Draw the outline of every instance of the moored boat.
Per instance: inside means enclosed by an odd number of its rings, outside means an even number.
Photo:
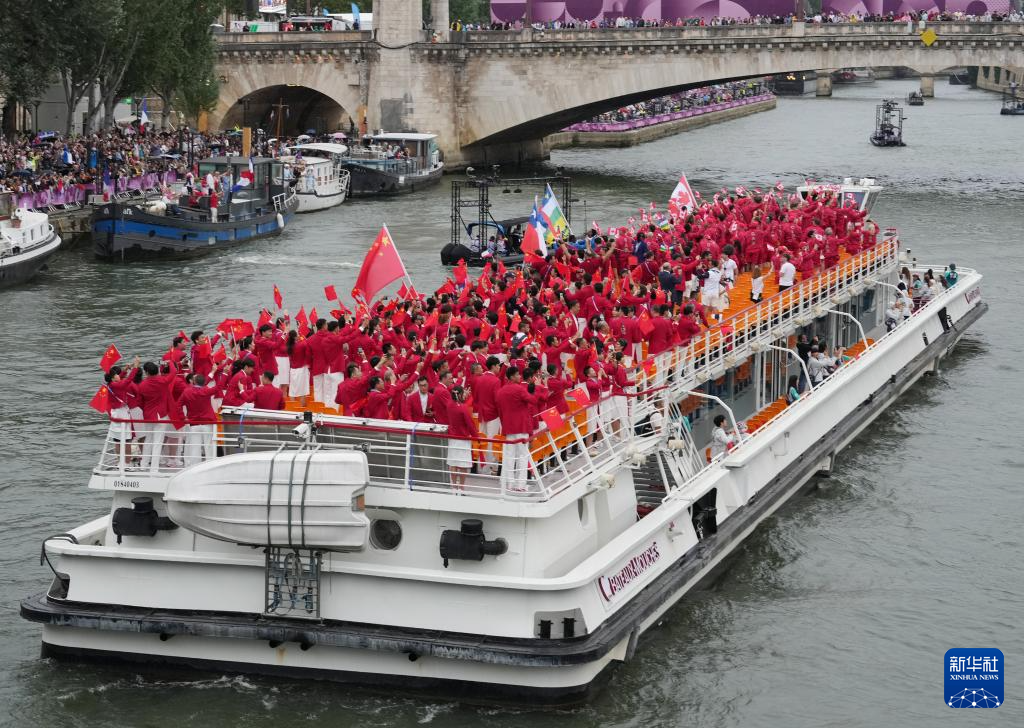
[[[106,202],[93,212],[92,232],[94,253],[99,258],[113,262],[128,262],[144,258],[193,256],[257,239],[279,234],[297,209],[298,199],[294,190],[282,183],[282,162],[270,158],[212,157],[199,162],[200,179],[208,179],[217,174],[221,180],[215,219],[210,205],[213,198],[206,194],[191,194],[185,189],[176,201],[156,200],[140,203]]]
[[[523,440],[459,439],[441,425],[302,412],[226,408],[209,432],[220,451],[205,460],[189,451],[141,469],[113,426],[88,486],[112,494],[110,512],[44,542],[44,554],[55,573],[48,590],[21,602],[22,616],[41,625],[44,655],[130,661],[323,679],[444,694],[564,704],[582,701],[615,664],[633,659],[645,635],[687,593],[717,570],[754,529],[833,465],[836,455],[923,375],[933,372],[984,310],[980,273],[960,266],[958,279],[888,331],[882,309],[903,265],[923,272],[890,234],[746,308],[688,342],[653,356],[618,415],[625,426],[609,426],[609,400],[577,403],[560,425],[543,424]],[[789,402],[787,380],[804,369],[793,338],[817,332],[848,354],[829,376]],[[453,487],[446,464],[452,450],[464,445],[526,460],[500,476],[472,472],[461,489]],[[799,190],[806,199],[834,193],[845,203],[867,211],[882,191],[872,180]],[[737,437],[720,450],[711,424],[722,415]],[[165,437],[167,421],[133,423],[138,437]],[[749,274],[740,275],[736,295],[750,292]]]
[[[27,281],[34,277],[60,249],[62,239],[55,231],[46,213],[14,207],[14,193],[0,193],[0,288],[16,285]]]
[[[1004,93],[1002,99],[1002,104],[1000,112],[1001,115],[1024,115],[1024,97],[1018,95],[1016,86],[1012,86],[1010,93]]]
[[[294,146],[289,151],[296,152],[279,158],[284,165],[284,183],[293,187],[298,199],[297,212],[302,213],[315,211],[337,206],[344,202],[348,193],[351,177],[342,160],[348,149],[345,145],[334,143],[311,143]]]
[[[380,132],[363,138],[361,144],[350,148],[344,164],[351,174],[350,196],[355,197],[385,196],[412,192],[437,183],[442,177],[444,166],[436,141],[436,134],[407,132],[398,133]],[[396,150],[401,150],[402,157],[396,157]]]

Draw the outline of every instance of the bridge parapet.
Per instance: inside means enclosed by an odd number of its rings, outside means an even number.
[[[753,40],[769,41],[868,38],[918,39],[918,30],[915,25],[911,30],[906,23],[855,23],[815,24],[795,23],[791,25],[740,25],[705,27],[684,26],[639,28],[560,29],[496,31],[482,30],[458,34],[469,44],[562,43],[607,43],[665,41],[749,42]],[[1023,38],[1024,34],[1024,23],[947,21],[930,23],[926,26],[935,31],[940,42],[968,37]]]

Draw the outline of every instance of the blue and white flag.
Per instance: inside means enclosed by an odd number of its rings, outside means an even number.
[[[144,126],[149,123],[149,119],[146,108],[146,101],[144,98],[140,107],[140,126]]]

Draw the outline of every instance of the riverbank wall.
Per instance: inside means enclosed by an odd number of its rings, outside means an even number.
[[[642,119],[622,122],[594,123],[582,123],[548,136],[544,140],[545,151],[577,147],[628,147],[683,132],[776,108],[776,97],[770,93],[739,100]]]
[[[1010,82],[1017,83],[1018,95],[1024,94],[1024,67],[998,67],[982,66],[978,68],[976,86],[981,89],[998,92],[1008,92],[1010,88]]]

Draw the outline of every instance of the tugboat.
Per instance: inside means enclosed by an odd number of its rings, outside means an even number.
[[[872,144],[879,147],[906,146],[902,139],[902,127],[905,117],[902,109],[895,100],[886,100],[876,107],[876,117],[875,130],[869,138]]]
[[[923,106],[925,102],[922,93],[918,91],[913,91],[908,94],[906,101],[908,106]]]
[[[349,189],[351,174],[345,167],[342,160],[348,148],[344,144],[326,143],[300,144],[287,150],[296,153],[278,157],[284,165],[284,180],[294,188],[298,198],[297,213],[303,213],[325,209],[339,205],[345,200]]]
[[[211,157],[199,162],[199,179],[205,179],[209,174],[222,175],[222,186],[227,189],[221,193],[216,220],[211,220],[210,197],[181,194],[175,203],[159,200],[138,204],[105,203],[94,211],[92,230],[94,254],[101,259],[117,263],[157,257],[178,257],[193,256],[256,239],[279,234],[298,207],[298,196],[293,188],[283,184],[283,163],[271,158]]]
[[[13,193],[3,191],[0,195],[0,288],[13,286],[30,280],[61,247],[61,239],[50,223],[46,213],[15,207],[15,197]]]
[[[959,266],[957,279],[893,327],[883,316],[902,267],[925,273],[890,233],[791,286],[737,309],[695,339],[653,356],[636,368],[637,390],[617,403],[570,392],[571,410],[514,441],[460,438],[440,424],[343,416],[291,402],[285,411],[224,408],[217,424],[176,435],[166,420],[134,421],[131,429],[146,447],[125,446],[120,422],[113,422],[88,486],[112,494],[108,511],[75,527],[56,522],[41,551],[53,574],[46,589],[21,601],[21,616],[40,625],[43,656],[335,680],[381,688],[533,705],[582,703],[618,663],[629,661],[673,606],[717,571],[758,526],[831,469],[838,454],[927,373],[938,372],[945,357],[985,311],[981,273]],[[819,336],[844,350],[832,373],[793,398],[789,390],[806,365],[792,346],[799,335]],[[477,450],[480,458],[508,456],[500,475],[483,466],[453,485],[448,457]],[[880,188],[873,184],[836,185],[837,194],[864,192],[859,209],[866,211]],[[738,294],[750,291],[750,273],[737,276]]]
[[[363,137],[361,145],[350,148],[344,164],[351,174],[350,197],[384,196],[408,193],[438,183],[442,177],[444,166],[436,141],[437,135],[425,133],[379,133]],[[395,150],[400,150],[404,156],[396,159]]]

